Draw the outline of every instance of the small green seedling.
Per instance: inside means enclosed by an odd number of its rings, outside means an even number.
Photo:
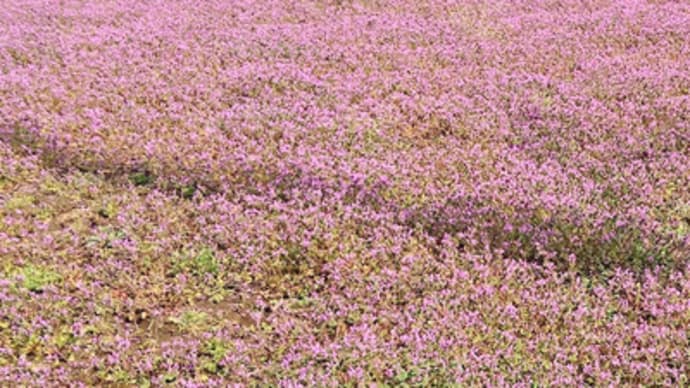
[[[154,176],[147,172],[137,172],[132,174],[131,174],[129,178],[132,183],[137,186],[143,186],[148,185],[154,182],[155,178]]]
[[[61,276],[58,274],[46,268],[30,265],[21,270],[24,279],[23,282],[23,286],[31,292],[40,293],[49,285],[54,284],[61,281]]]

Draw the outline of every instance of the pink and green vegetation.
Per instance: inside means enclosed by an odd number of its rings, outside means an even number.
[[[0,5],[0,385],[57,386],[129,385],[150,386],[352,386],[361,385],[561,386],[690,385],[690,4],[686,1],[571,0],[377,1],[149,1],[1,0]]]

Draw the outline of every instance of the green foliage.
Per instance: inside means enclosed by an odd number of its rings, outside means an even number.
[[[187,310],[177,317],[169,318],[169,322],[176,324],[179,328],[185,331],[195,331],[202,328],[206,324],[208,320],[208,315],[204,312],[192,310]]]
[[[130,174],[129,178],[132,183],[136,186],[143,186],[152,184],[155,180],[155,177],[151,174],[147,172],[135,172],[137,173]]]
[[[102,207],[98,210],[98,214],[102,217],[106,218],[110,218],[114,217],[117,213],[117,206],[116,204],[112,202],[108,202]]]
[[[186,186],[185,186],[180,189],[180,193],[181,197],[185,199],[192,199],[197,190],[196,185],[188,185]]]
[[[169,384],[174,383],[177,379],[177,373],[175,372],[168,372],[170,373],[166,373],[163,377],[164,382]]]
[[[225,357],[229,350],[229,348],[227,344],[217,339],[211,339],[204,344],[203,349],[203,354],[209,355],[214,361],[219,362]]]
[[[197,276],[212,275],[217,275],[219,272],[219,263],[212,250],[208,248],[201,248],[196,254],[192,253],[179,253],[174,256],[172,260],[172,267],[171,274],[176,275],[182,273],[190,273]]]
[[[31,195],[27,195],[17,194],[8,200],[5,204],[5,209],[9,211],[17,210],[21,210],[30,208],[36,204],[37,200],[35,196]]]
[[[20,272],[23,277],[23,286],[30,291],[38,293],[42,292],[46,286],[60,282],[62,278],[58,273],[52,271],[47,268],[33,265],[30,265],[23,268]]]
[[[200,365],[205,372],[211,374],[218,374],[222,372],[219,364],[229,351],[230,350],[227,344],[217,339],[212,339],[204,343],[200,351],[200,355],[207,359]]]

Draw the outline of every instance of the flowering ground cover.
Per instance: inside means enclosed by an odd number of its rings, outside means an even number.
[[[351,386],[377,384],[384,386],[605,386],[690,384],[690,3],[684,1],[587,0],[351,1],[153,1],[1,0],[0,5],[0,385],[55,386]]]

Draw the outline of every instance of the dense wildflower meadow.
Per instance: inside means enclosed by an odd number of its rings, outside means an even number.
[[[689,386],[690,377],[690,3],[686,1],[587,0],[517,0],[150,1],[0,0],[0,386],[369,386]]]

